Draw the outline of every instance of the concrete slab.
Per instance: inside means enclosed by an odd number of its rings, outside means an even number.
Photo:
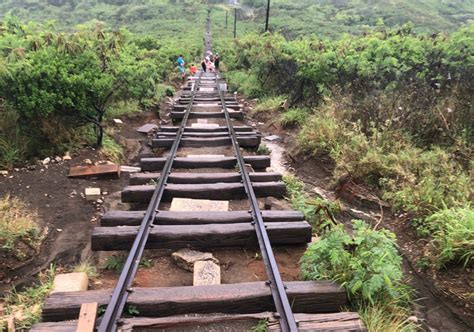
[[[219,128],[219,124],[206,124],[198,123],[194,123],[190,126],[194,128],[207,129],[214,129]]]
[[[199,211],[229,211],[229,201],[206,200],[194,199],[177,198],[173,198],[170,209],[170,211],[190,211],[194,212]]]
[[[220,266],[211,261],[198,261],[194,263],[193,286],[209,285],[219,285],[221,282]]]
[[[218,158],[223,158],[226,156],[224,155],[217,155],[205,154],[197,155],[190,154],[186,156],[188,157],[187,158],[195,159],[199,159]]]
[[[88,187],[86,188],[85,189],[85,194],[86,200],[88,200],[90,201],[99,199],[101,196],[101,190],[100,188],[96,188]]]
[[[200,86],[199,91],[204,92],[211,92],[215,91],[215,88],[205,88],[201,87]]]
[[[158,126],[155,124],[145,124],[137,129],[136,131],[142,133],[147,134],[152,131],[158,129]]]
[[[61,292],[65,292],[86,291],[88,288],[88,275],[84,272],[77,272],[73,273],[60,274],[56,275],[53,282],[53,289],[51,293]]]

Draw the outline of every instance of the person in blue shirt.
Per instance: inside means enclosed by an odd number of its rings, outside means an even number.
[[[183,55],[179,55],[178,60],[177,58],[178,70],[182,75],[184,79],[185,73],[185,62],[183,58]]]

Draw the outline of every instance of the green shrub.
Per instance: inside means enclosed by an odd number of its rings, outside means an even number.
[[[441,210],[426,218],[419,224],[419,228],[423,233],[431,235],[432,239],[429,244],[432,246],[432,253],[435,267],[443,267],[450,262],[461,263],[465,267],[472,264],[474,256],[474,210],[471,208],[453,208]]]
[[[402,284],[402,259],[397,250],[395,242],[395,235],[387,230],[372,230],[364,222],[356,220],[353,224],[354,232],[352,236],[345,230],[343,225],[338,225],[322,234],[319,240],[307,249],[300,262],[302,274],[305,280],[318,280],[329,279],[340,283],[346,290],[350,299],[360,305],[371,305],[378,303],[391,302],[395,301],[400,304],[407,304],[410,298],[410,293],[408,288]]]
[[[237,91],[241,93],[250,98],[256,98],[262,96],[263,92],[261,88],[257,78],[253,73],[244,71],[233,71],[226,74],[226,78],[227,82],[232,89]]]
[[[303,125],[308,118],[309,114],[308,110],[303,108],[292,108],[280,115],[280,124],[284,127],[288,127],[299,126]]]
[[[260,112],[275,112],[279,110],[281,106],[284,102],[286,98],[283,96],[276,96],[274,97],[267,97],[260,100],[259,101],[257,105],[254,109],[253,112],[257,113]]]
[[[332,218],[340,212],[340,205],[336,202],[330,202],[318,197],[310,197],[304,190],[304,183],[296,178],[294,175],[288,174],[284,174],[283,179],[287,189],[287,198],[291,204],[292,208],[296,209],[304,214],[307,221],[310,222],[316,232],[317,232],[332,222]]]
[[[271,153],[271,149],[269,149],[266,145],[262,144],[260,144],[256,151],[256,154],[259,155],[270,155]]]
[[[124,156],[123,154],[123,150],[122,146],[115,141],[111,136],[107,135],[105,135],[103,140],[103,144],[100,150],[100,154],[106,158],[113,162],[120,163]]]

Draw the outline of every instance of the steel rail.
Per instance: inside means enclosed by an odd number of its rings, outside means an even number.
[[[243,184],[251,206],[252,222],[255,228],[259,245],[269,281],[266,282],[269,284],[277,312],[279,315],[280,326],[282,331],[299,331],[286,292],[286,287],[283,283],[271,245],[270,241],[258,202],[248,173],[245,167],[245,163],[239,147],[236,134],[227,108],[225,99],[216,74],[216,84],[226,121],[240,171]]]
[[[138,231],[129,254],[107,307],[98,329],[99,332],[112,332],[117,330],[118,324],[129,295],[134,290],[131,288],[135,276],[151,230],[154,226],[154,221],[158,211],[169,175],[171,172],[173,163],[191,110],[198,87],[201,81],[202,71],[194,83],[190,100],[176,137],[171,149],[170,154],[163,168],[154,192]]]

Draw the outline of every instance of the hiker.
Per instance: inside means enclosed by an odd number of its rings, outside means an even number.
[[[190,72],[193,77],[197,72],[197,67],[193,64],[191,64],[190,68]]]
[[[218,53],[217,52],[214,59],[214,64],[216,72],[217,71],[219,70],[220,58]]]
[[[202,71],[205,72],[206,72],[207,67],[206,63],[207,62],[203,59],[201,63]]]
[[[183,55],[179,55],[178,60],[177,58],[178,69],[180,73],[181,73],[183,78],[185,77],[185,62],[183,58]]]

